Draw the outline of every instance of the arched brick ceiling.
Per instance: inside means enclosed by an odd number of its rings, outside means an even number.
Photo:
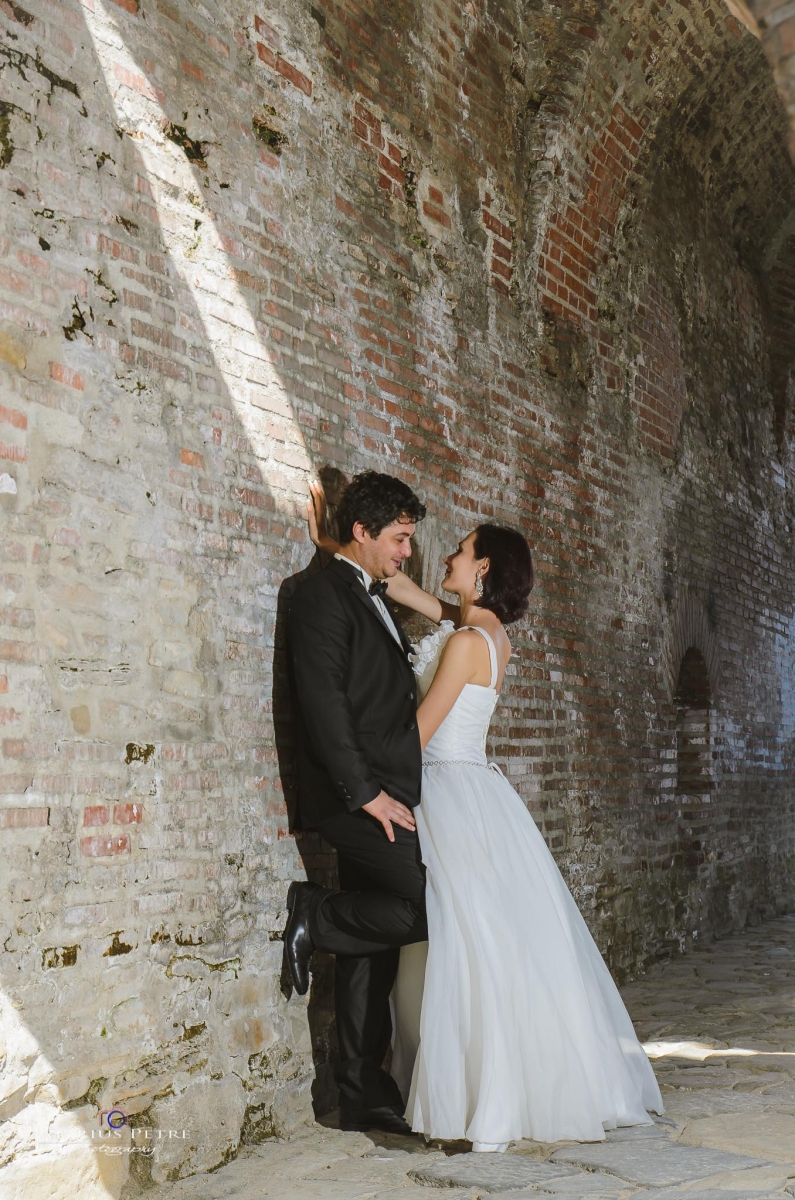
[[[544,164],[526,200],[525,229],[536,245],[527,269],[535,270],[540,313],[584,330],[599,342],[603,373],[610,387],[612,350],[608,337],[600,338],[600,285],[625,211],[648,203],[655,181],[655,164],[663,157],[680,159],[700,179],[705,203],[731,234],[744,267],[762,278],[769,308],[771,381],[780,432],[787,426],[788,383],[795,358],[795,175],[788,149],[787,115],[755,29],[754,17],[740,0],[671,4],[618,0],[608,6],[575,0],[550,12],[544,58],[536,68],[537,84],[528,116],[531,157]],[[780,10],[791,10],[795,47],[795,3],[790,0]],[[539,13],[534,6],[533,19],[538,28]]]

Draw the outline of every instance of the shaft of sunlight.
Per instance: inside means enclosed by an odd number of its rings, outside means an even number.
[[[651,1059],[668,1057],[704,1061],[712,1057],[723,1059],[727,1057],[771,1057],[780,1058],[795,1057],[795,1052],[790,1052],[771,1050],[762,1050],[734,1047],[719,1048],[714,1045],[696,1041],[652,1041],[643,1044],[643,1048]]]
[[[271,489],[278,509],[291,511],[290,497],[304,492],[304,481],[312,466],[294,410],[271,361],[270,353],[246,298],[232,275],[223,239],[204,200],[193,169],[183,152],[164,136],[168,120],[152,85],[130,52],[105,0],[96,0],[92,10],[84,8],[85,20],[114,110],[117,126],[133,138],[148,175],[140,184],[156,208],[162,242],[184,284],[190,290],[205,349],[209,351],[253,452],[266,468],[273,457],[273,440],[281,441]],[[186,228],[184,198],[195,208],[195,220]]]

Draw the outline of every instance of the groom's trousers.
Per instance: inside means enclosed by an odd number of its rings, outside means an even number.
[[[336,816],[318,825],[319,833],[337,850],[340,891],[323,893],[310,915],[310,933],[316,949],[336,955],[335,978],[335,1010],[340,1061],[335,1074],[339,1089],[341,1109],[351,1113],[386,1105],[403,1111],[403,1102],[395,1082],[382,1066],[393,1033],[388,999],[396,977],[400,946],[428,939],[424,899],[425,874],[416,833],[393,824],[395,843],[389,841],[380,822],[361,810]]]

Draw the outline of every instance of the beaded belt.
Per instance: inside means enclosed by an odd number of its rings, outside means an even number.
[[[445,760],[428,760],[422,763],[423,769],[437,765],[464,765],[485,768],[493,771],[505,778],[501,769],[496,762],[486,763],[475,760],[451,759]]]

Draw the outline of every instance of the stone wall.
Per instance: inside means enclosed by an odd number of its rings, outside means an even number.
[[[792,906],[795,840],[791,750],[795,721],[791,322],[781,296],[795,298],[787,250],[794,193],[787,120],[759,40],[718,0],[693,2],[454,0],[203,5],[183,0],[1,0],[0,418],[2,791],[5,1072],[0,1106],[5,1186],[29,1197],[35,1178],[49,1194],[118,1195],[129,1166],[141,1183],[213,1167],[246,1141],[284,1132],[330,1102],[329,962],[320,962],[309,1003],[282,995],[279,976],[286,881],[300,874],[328,879],[334,860],[315,838],[290,832],[290,725],[282,670],[284,597],[312,558],[302,519],[307,476],[379,466],[414,484],[429,504],[412,569],[436,588],[443,554],[481,517],[519,524],[533,543],[538,579],[492,732],[491,751],[531,808],[618,979],[690,944]],[[83,1130],[116,1105],[139,1130],[184,1129],[149,1156],[94,1154]],[[699,728],[704,791],[683,796],[677,755]],[[709,708],[683,711],[680,663],[695,651]],[[83,1144],[68,1155],[58,1143],[72,1129]]]

